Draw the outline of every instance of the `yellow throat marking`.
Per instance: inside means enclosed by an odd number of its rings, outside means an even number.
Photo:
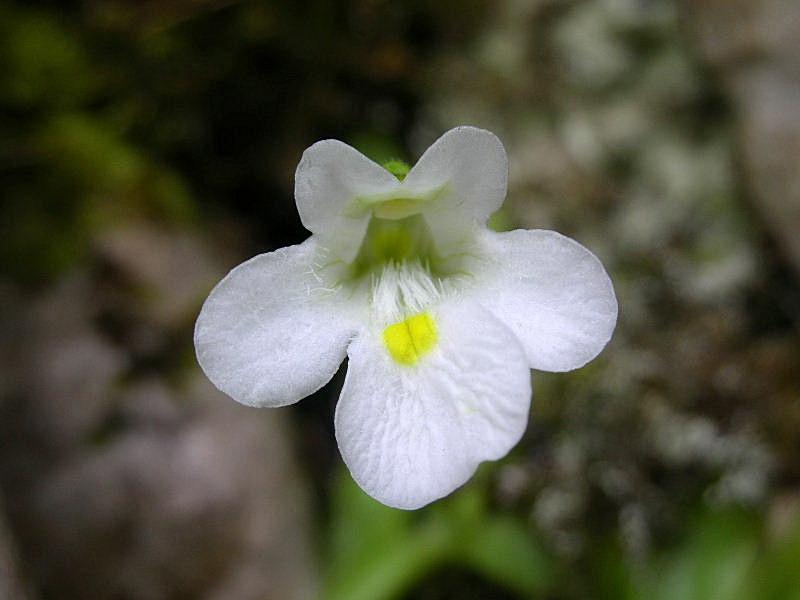
[[[426,354],[436,346],[438,339],[435,319],[427,312],[417,314],[397,323],[392,324],[385,328],[382,335],[384,344],[392,358],[398,363],[405,366],[413,366]]]

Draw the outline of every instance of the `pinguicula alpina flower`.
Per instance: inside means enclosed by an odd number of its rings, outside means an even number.
[[[495,233],[486,228],[487,219],[503,203],[507,185],[507,158],[501,142],[490,131],[461,126],[441,136],[410,170],[398,162],[381,167],[341,141],[323,140],[306,149],[296,171],[295,198],[303,225],[313,233],[304,243],[257,256],[234,268],[211,292],[198,318],[194,337],[198,361],[214,385],[240,403],[258,407],[276,407],[295,403],[327,383],[348,356],[346,380],[334,414],[338,447],[355,481],[370,495],[389,506],[413,510],[448,494],[468,480],[482,461],[500,459],[519,441],[527,425],[531,396],[531,370],[566,371],[580,367],[595,357],[610,339],[617,317],[617,304],[611,281],[596,256],[578,243],[553,231],[529,230]]]

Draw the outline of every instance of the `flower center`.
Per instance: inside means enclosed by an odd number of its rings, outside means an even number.
[[[435,321],[429,312],[424,312],[412,316],[404,320],[390,325],[383,330],[382,336],[384,344],[390,355],[399,365],[412,366],[419,362],[420,358],[429,352],[435,347],[438,340],[438,334]]]
[[[417,261],[434,270],[442,262],[437,255],[429,228],[421,215],[417,214],[400,219],[385,219],[374,216],[370,221],[359,251],[354,261],[350,266],[350,278],[357,279],[366,274],[380,272],[388,265],[397,265],[411,261]]]
[[[414,366],[436,346],[438,336],[435,321],[431,311],[444,298],[456,293],[467,283],[470,257],[469,253],[465,252],[444,256],[434,243],[430,228],[421,213],[399,219],[383,219],[373,214],[355,260],[345,267],[343,283],[351,287],[354,293],[365,293],[371,322],[377,331],[381,331],[383,344],[394,361],[403,366]]]
[[[356,197],[350,201],[345,214],[354,218],[369,216],[369,222],[355,258],[346,263],[322,251],[318,257],[313,272],[315,278],[322,284],[321,289],[334,292],[343,287],[348,297],[365,299],[372,331],[381,332],[382,342],[389,356],[401,366],[414,366],[438,344],[438,332],[432,309],[446,297],[455,294],[469,283],[476,248],[468,234],[463,242],[445,247],[438,247],[424,214],[447,189],[443,186],[429,191],[394,191],[390,193]],[[396,165],[383,165],[402,181],[409,167],[400,162]]]

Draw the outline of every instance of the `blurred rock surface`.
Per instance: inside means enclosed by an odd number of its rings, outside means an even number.
[[[800,273],[800,139],[800,3],[793,0],[694,0],[685,3],[686,23],[692,33],[703,58],[720,79],[734,104],[741,129],[739,144],[743,164],[753,193],[752,197],[756,207],[791,264]]]
[[[317,581],[310,550],[308,505],[290,445],[290,424],[283,413],[242,408],[212,387],[194,365],[190,334],[194,315],[211,282],[223,275],[197,237],[139,223],[98,240],[92,266],[72,273],[34,300],[4,287],[2,324],[3,355],[14,361],[3,385],[0,473],[11,528],[17,542],[22,569],[43,596],[79,600],[204,598],[211,600],[314,599]],[[13,585],[3,556],[3,585]]]
[[[18,564],[15,545],[11,534],[5,521],[5,517],[0,512],[0,598],[12,600],[28,600],[29,596],[19,575]],[[1,503],[0,508],[4,508]]]

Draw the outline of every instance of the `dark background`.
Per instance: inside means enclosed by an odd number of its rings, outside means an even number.
[[[800,121],[800,4],[791,0],[594,0],[242,2],[219,0],[109,1],[0,3],[0,599],[170,599],[542,599],[786,600],[800,598]],[[193,360],[192,327],[201,303],[214,283],[242,259],[305,239],[292,197],[294,169],[303,150],[319,138],[341,138],[375,159],[414,159],[442,132],[461,123],[491,129],[505,142],[510,161],[509,196],[495,226],[557,229],[594,250],[612,274],[621,308],[616,335],[598,360],[572,374],[534,374],[534,403],[527,435],[505,460],[483,467],[472,482],[449,498],[415,513],[397,512],[370,501],[350,480],[336,451],[331,420],[343,373],[321,391],[290,409],[258,410],[238,406],[211,387]]]

